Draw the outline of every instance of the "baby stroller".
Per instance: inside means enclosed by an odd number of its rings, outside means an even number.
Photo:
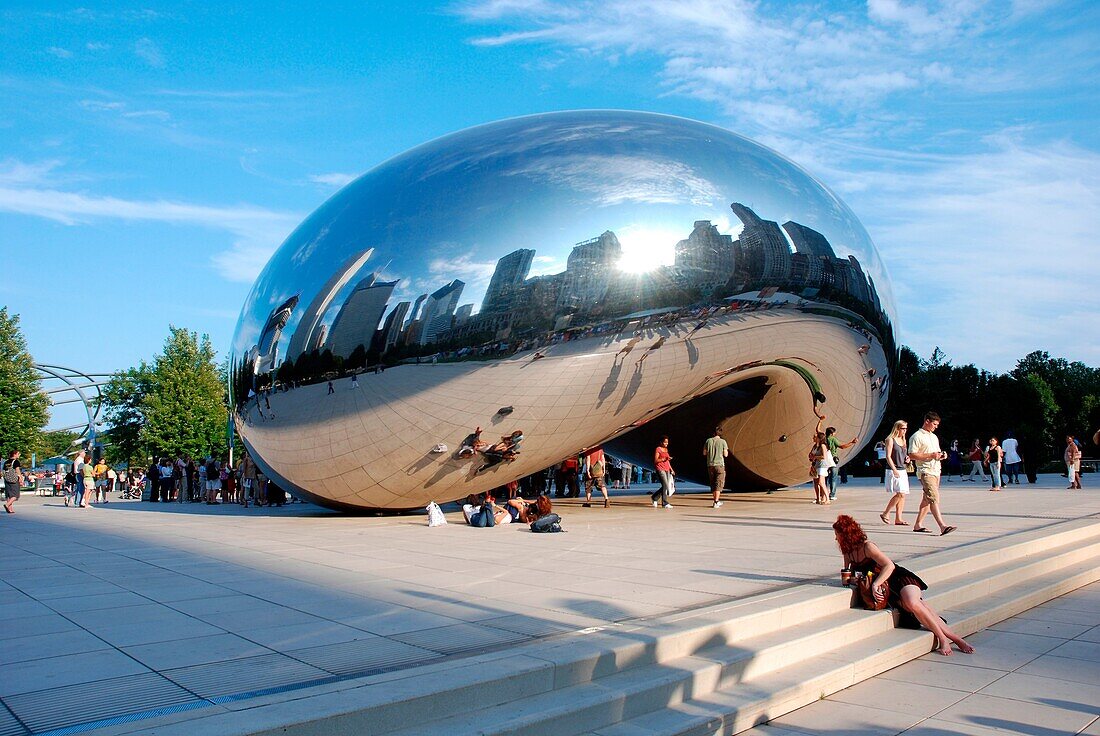
[[[142,483],[136,483],[132,480],[128,480],[120,495],[120,499],[131,500],[142,500]]]

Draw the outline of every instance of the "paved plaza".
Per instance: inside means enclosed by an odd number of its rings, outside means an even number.
[[[10,626],[0,648],[5,675],[0,682],[0,734],[89,731],[133,732],[147,719],[176,720],[246,707],[258,698],[292,698],[306,688],[430,664],[613,622],[658,616],[809,582],[834,581],[840,564],[830,525],[838,512],[856,515],[888,554],[919,572],[921,555],[1100,512],[1100,492],[1065,490],[1065,479],[1054,475],[994,494],[980,483],[944,483],[945,518],[960,529],[946,538],[881,524],[877,517],[888,497],[875,479],[853,479],[831,506],[814,506],[810,489],[729,495],[723,508],[713,510],[703,489],[687,487],[673,498],[675,509],[653,509],[644,488],[613,492],[613,508],[580,508],[581,499],[555,502],[567,534],[533,535],[520,525],[478,530],[463,525],[456,510],[445,528],[428,528],[424,516],[345,517],[308,504],[275,509],[123,502],[86,510],[66,508],[60,498],[24,496],[15,515],[0,519],[6,554],[0,562],[0,613]],[[963,661],[916,663],[907,667],[967,667],[1004,673],[1046,656],[1069,659],[1054,666],[1093,668],[1096,633],[1078,608],[1097,598],[1094,587],[1043,607],[1057,615],[1026,616],[975,637],[980,653]],[[1029,706],[1074,710],[1064,704],[1095,705],[1087,689],[1051,690],[1054,705],[1012,696],[1022,686],[1005,684],[989,697],[1013,698]],[[996,684],[974,676],[960,696]],[[912,522],[917,500],[913,495],[905,517]],[[1075,641],[1057,655],[1058,638]],[[1019,643],[1030,636],[1049,648]],[[1021,673],[1046,678],[1049,670]],[[827,702],[844,703],[842,692]]]
[[[744,736],[805,736],[809,734],[844,734],[866,736],[942,736],[949,734],[992,736],[1015,733],[1049,736],[1056,734],[1100,735],[1100,583],[1095,583],[995,625],[967,639],[979,649],[973,657],[953,656],[947,659],[933,653],[841,691],[749,731]]]

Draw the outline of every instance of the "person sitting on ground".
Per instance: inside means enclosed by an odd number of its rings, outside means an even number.
[[[526,524],[529,524],[551,512],[552,505],[550,499],[545,496],[540,496],[531,502],[521,498],[513,498],[508,500],[505,508],[511,516],[511,520]]]
[[[460,447],[457,454],[457,458],[468,458],[473,456],[477,451],[485,449],[488,444],[480,439],[482,431],[480,426],[462,440]]]
[[[899,625],[905,628],[918,628],[922,626],[934,634],[933,650],[946,657],[952,654],[951,643],[955,644],[964,654],[974,653],[974,647],[952,631],[947,624],[923,598],[921,594],[928,587],[915,573],[895,563],[872,542],[868,538],[861,526],[852,516],[841,514],[833,524],[836,541],[843,556],[844,567],[856,572],[873,573],[872,589],[876,599],[881,600],[883,595],[882,582],[888,581],[888,604],[900,612]]]
[[[522,430],[517,429],[509,435],[503,435],[500,442],[484,448],[480,450],[486,459],[485,463],[477,472],[485,470],[503,461],[512,462],[520,451],[520,445],[524,438]]]
[[[512,523],[513,516],[508,509],[496,504],[492,498],[484,494],[472,494],[467,497],[466,502],[463,506],[463,514],[467,523],[471,526],[482,528]]]

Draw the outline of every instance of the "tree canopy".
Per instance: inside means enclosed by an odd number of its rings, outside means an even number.
[[[42,391],[33,360],[19,326],[19,315],[9,314],[7,307],[1,307],[0,312],[0,452],[7,453],[15,449],[25,453],[37,450],[42,443],[43,430],[49,418],[49,399]]]
[[[223,456],[226,451],[227,398],[223,372],[215,362],[215,353],[208,336],[172,326],[163,351],[149,362],[114,375],[104,391],[106,418],[111,427],[110,436],[117,455],[131,461],[162,455]]]
[[[991,373],[971,365],[955,366],[938,347],[926,361],[906,347],[902,347],[886,413],[873,441],[885,437],[894,421],[904,417],[915,427],[928,410],[938,411],[943,420],[938,432],[945,447],[953,439],[958,439],[965,450],[975,437],[984,445],[992,435],[1002,439],[1010,430],[1020,441],[1022,451],[1036,461],[1041,462],[1061,457],[1064,436],[1090,437],[1100,425],[1100,369],[1050,356],[1046,351],[1035,351],[1020,359],[1013,370],[1004,374]]]

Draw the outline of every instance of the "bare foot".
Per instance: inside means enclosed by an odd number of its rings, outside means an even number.
[[[966,640],[959,639],[956,644],[961,652],[966,654],[970,654],[974,652],[975,648],[964,641]]]
[[[940,654],[944,656],[952,656],[952,650],[949,642],[945,642],[942,646],[939,641],[935,639],[933,647],[933,650]]]

